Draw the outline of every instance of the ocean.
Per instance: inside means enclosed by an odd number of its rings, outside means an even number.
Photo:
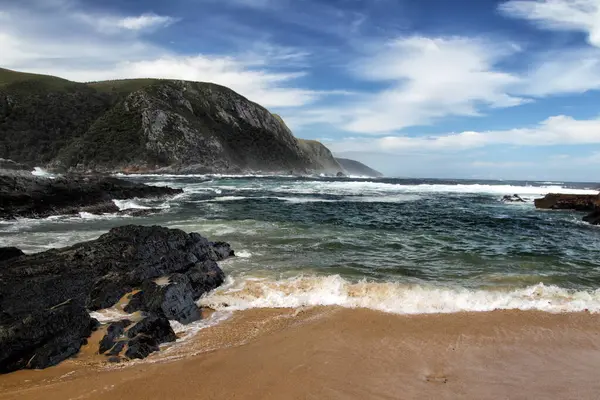
[[[144,217],[85,214],[36,220],[24,219],[0,223],[1,246],[16,246],[29,253],[61,247],[96,238],[113,227],[126,224],[160,225],[200,233],[212,240],[223,240],[232,244],[237,256],[220,264],[228,276],[225,285],[201,300],[199,304],[217,309],[217,319],[235,310],[333,305],[351,308],[365,308],[400,314],[446,313],[503,309],[538,310],[558,313],[566,311],[600,311],[600,228],[583,223],[581,212],[536,210],[532,200],[551,192],[590,194],[598,193],[598,185],[555,182],[473,181],[304,177],[193,175],[129,175],[124,178],[153,185],[166,185],[184,190],[183,194],[167,199],[116,201],[119,208],[160,208],[160,213]],[[526,199],[526,203],[503,203],[502,196],[516,194]]]

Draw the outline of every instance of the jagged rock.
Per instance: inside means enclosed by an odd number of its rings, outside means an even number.
[[[588,195],[566,194],[548,194],[543,198],[535,200],[535,207],[541,209],[553,209],[557,210],[561,209],[565,210],[588,211],[593,211],[597,206],[600,201],[600,195]]]
[[[163,316],[155,315],[150,315],[145,318],[130,328],[127,333],[127,336],[132,339],[141,334],[151,337],[160,343],[174,342],[177,338],[167,318]]]
[[[102,338],[99,344],[99,354],[103,354],[114,347],[116,342],[119,337],[123,336],[126,327],[128,327],[132,322],[128,320],[123,320],[118,322],[113,323],[108,326],[106,335]]]
[[[173,274],[169,279],[169,283],[165,285],[159,285],[151,281],[147,281],[142,285],[141,290],[132,297],[129,303],[125,308],[126,312],[144,311],[154,313],[164,316],[170,320],[175,320],[181,323],[186,324],[201,319],[201,315],[199,310],[194,301],[192,288],[188,276],[181,274]]]
[[[23,251],[15,247],[0,247],[0,262],[16,258],[21,256],[24,255]]]
[[[0,321],[0,373],[5,373],[25,368],[34,369],[40,369],[55,365],[61,361],[77,353],[86,340],[97,325],[97,321],[91,318],[83,306],[76,302],[68,301],[50,308],[31,308],[28,313],[8,323],[6,314],[3,309]]]
[[[189,283],[188,294],[181,295],[192,299],[195,293],[187,273],[202,262],[221,259],[227,253],[228,245],[212,243],[198,234],[188,234],[182,231],[153,226],[136,226],[130,225],[113,229],[96,240],[65,248],[0,261],[0,370],[5,372],[23,368],[42,368],[55,364],[76,353],[89,334],[93,323],[86,309],[94,310],[112,306],[124,295],[144,282],[161,277],[182,274]],[[159,342],[175,339],[169,325],[169,332],[158,334]],[[211,281],[213,272],[207,271],[206,280]],[[141,330],[144,324],[134,330]]]
[[[597,209],[583,218],[583,221],[587,222],[593,225],[600,225],[600,209]]]
[[[95,213],[118,212],[118,208],[110,201],[116,199],[140,198],[179,194],[183,190],[164,187],[149,186],[109,177],[93,177],[67,176],[54,179],[39,178],[32,176],[10,176],[0,175],[0,197],[2,201],[0,205],[0,219],[12,219],[16,217],[38,218],[59,215],[76,214],[82,211]]]
[[[193,297],[195,301],[203,295],[213,290],[222,285],[225,279],[225,275],[214,260],[207,260],[196,264],[194,267],[189,269],[186,273],[189,279],[193,292]]]
[[[515,195],[507,195],[503,196],[502,201],[505,202],[523,202],[521,203],[527,202],[517,194],[513,194]]]
[[[117,342],[116,343],[110,350],[107,354],[108,357],[116,356],[120,355],[124,348],[127,343],[126,341],[122,340]],[[110,357],[109,360],[110,362]]]
[[[155,338],[148,336],[144,334],[140,334],[128,342],[128,349],[124,355],[130,359],[143,359],[147,357],[152,353],[160,350],[159,343]]]
[[[337,177],[346,177],[346,175],[342,172],[341,171],[337,173],[336,176]]]

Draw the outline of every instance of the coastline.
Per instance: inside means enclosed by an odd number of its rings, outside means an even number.
[[[232,398],[259,399],[342,398],[346,399],[431,398],[512,398],[595,398],[600,388],[596,375],[600,364],[599,325],[600,315],[585,312],[553,314],[536,311],[502,311],[443,314],[398,315],[363,309],[345,309],[337,307],[315,307],[296,309],[256,309],[236,312],[227,320],[201,331],[195,336],[168,351],[158,353],[143,361],[125,365],[100,364],[90,350],[94,343],[93,339],[78,357],[43,371],[21,371],[0,377],[0,399],[119,399],[148,398],[203,399]]]

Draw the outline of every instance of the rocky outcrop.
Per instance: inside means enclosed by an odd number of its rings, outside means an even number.
[[[268,110],[225,87],[210,83],[169,80],[129,80],[80,84],[53,77],[26,74],[0,69],[0,125],[4,128],[0,139],[0,157],[58,170],[84,172],[97,171],[108,172],[119,171],[191,173],[259,171],[266,172],[339,172],[340,167],[323,145],[307,146],[296,139],[280,117],[272,114]]]
[[[13,247],[0,247],[0,262],[10,260],[8,259],[13,259],[21,256],[24,255],[23,251],[17,248]]]
[[[513,202],[524,203],[527,201],[517,194],[512,194],[514,195],[507,195],[503,196],[502,201],[503,202]]]
[[[91,177],[71,176],[61,177],[54,179],[40,178],[32,176],[12,176],[0,175],[0,219],[9,219],[17,217],[38,218],[56,215],[76,214],[83,211],[95,214],[119,212],[119,208],[110,200],[119,199],[154,197],[178,194],[183,190],[164,187],[158,187],[139,184],[110,177]]]
[[[177,304],[170,295],[176,293],[177,297],[194,299],[205,290],[212,290],[222,283],[223,274],[215,262],[234,254],[226,243],[213,243],[198,234],[158,227],[125,226],[113,229],[96,240],[65,248],[0,261],[0,371],[7,372],[23,368],[44,368],[55,364],[76,353],[97,323],[89,316],[88,311],[111,307],[130,291],[146,287],[160,277],[172,284],[187,280],[186,293],[161,291],[163,303]],[[146,338],[139,338],[132,354],[145,354],[152,343]],[[166,319],[171,310],[156,307],[155,318]],[[128,332],[135,328],[139,334],[156,337],[157,335],[135,324]],[[106,348],[123,333],[117,330],[102,346]],[[159,342],[169,335],[160,330]],[[185,309],[186,315],[193,315],[193,310]],[[194,276],[194,284],[189,276]]]
[[[299,144],[303,151],[309,158],[314,169],[321,172],[336,176],[338,172],[343,172],[343,168],[334,157],[329,149],[320,142],[313,140],[298,139]]]
[[[540,199],[536,199],[535,204],[536,208],[543,209],[565,210],[588,211],[594,210],[600,202],[600,198],[599,195],[589,195],[567,194],[553,194],[551,193]]]
[[[340,158],[336,158],[336,161],[341,165],[348,175],[362,176],[375,177],[382,177],[383,174],[371,168],[364,164],[357,161],[348,159]]]
[[[541,209],[566,210],[571,210],[584,212],[588,212],[590,213],[583,218],[583,221],[596,225],[600,225],[600,195],[587,195],[565,194],[548,194],[543,198],[535,200],[535,207]]]

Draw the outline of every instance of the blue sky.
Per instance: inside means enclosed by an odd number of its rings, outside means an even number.
[[[214,82],[228,86],[282,116],[298,137],[322,140],[338,155],[356,158],[390,175],[412,177],[518,179],[595,181],[600,179],[600,0],[178,0],[162,1],[104,0],[0,0],[0,67],[52,74],[79,81],[143,77],[172,78]]]

